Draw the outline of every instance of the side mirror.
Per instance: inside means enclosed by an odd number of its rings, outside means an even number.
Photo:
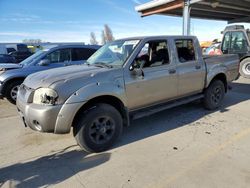
[[[50,61],[48,59],[44,59],[42,60],[37,64],[40,66],[46,66],[50,64]]]
[[[139,68],[135,66],[134,65],[133,63],[129,68],[129,69],[131,73],[131,75],[135,76],[136,77],[144,77],[144,73],[141,67]]]

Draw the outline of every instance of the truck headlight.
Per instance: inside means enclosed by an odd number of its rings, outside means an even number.
[[[36,104],[42,104],[55,105],[57,101],[58,97],[58,95],[55,90],[48,88],[40,88],[36,90],[35,91],[33,98],[33,103]]]

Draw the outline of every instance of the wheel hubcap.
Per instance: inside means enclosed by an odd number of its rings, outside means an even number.
[[[97,144],[103,144],[107,142],[111,139],[114,134],[115,129],[115,125],[114,121],[111,117],[105,116],[101,116],[103,117],[97,117],[92,123],[89,129],[89,135],[92,141],[93,142]]]
[[[222,96],[222,89],[220,87],[216,87],[213,92],[211,96],[213,102],[217,105],[220,103]]]
[[[19,85],[14,87],[11,89],[10,95],[12,99],[16,101],[17,97],[17,93],[20,86]]]

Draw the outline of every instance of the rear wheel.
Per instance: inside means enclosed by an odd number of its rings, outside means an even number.
[[[247,58],[243,60],[240,62],[240,73],[242,77],[246,78],[250,78],[250,58]]]
[[[206,90],[205,89],[204,104],[205,108],[209,110],[213,110],[216,109],[221,106],[223,100],[225,95],[225,87],[224,83],[220,80],[214,80]]]
[[[12,103],[12,104],[16,104],[17,94],[19,88],[23,81],[21,80],[17,80],[12,82],[6,87],[5,95],[8,101]]]
[[[121,135],[123,126],[121,114],[113,106],[106,104],[98,104],[81,114],[83,115],[77,119],[75,124],[73,128],[73,132],[76,140],[79,146],[88,152],[101,152],[106,150],[110,148],[115,142],[119,137]]]

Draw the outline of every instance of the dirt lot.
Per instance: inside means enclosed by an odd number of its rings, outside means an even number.
[[[113,149],[99,154],[88,154],[80,150],[71,134],[65,135],[41,134],[24,127],[18,116],[14,106],[5,101],[0,101],[0,187],[70,187],[102,188],[106,187],[119,188],[135,188],[144,187],[148,188],[163,187],[200,187],[204,188],[209,187],[230,188],[250,187],[250,80],[242,79],[233,84],[233,90],[229,92],[225,99],[223,107],[219,111],[211,112],[204,110],[200,104],[193,103],[159,113],[150,117],[134,121],[131,127],[125,129],[123,136]]]

